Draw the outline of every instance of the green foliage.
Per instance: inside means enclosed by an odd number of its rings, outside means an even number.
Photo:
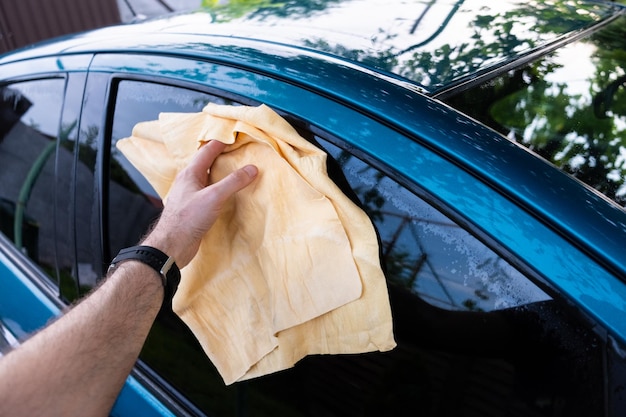
[[[228,22],[244,16],[251,18],[262,19],[269,16],[283,17],[288,16],[293,19],[301,17],[306,17],[318,11],[327,9],[331,4],[341,2],[341,0],[202,0],[202,6],[210,11],[215,21],[220,22]]]
[[[279,7],[270,0],[231,0],[227,1],[213,0],[202,0],[202,6],[210,10],[215,20],[215,21],[222,22],[229,21],[238,18],[256,10],[269,7]]]

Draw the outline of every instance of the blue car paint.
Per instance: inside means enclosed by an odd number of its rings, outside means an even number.
[[[9,65],[5,65],[1,67],[0,76],[5,79],[10,79],[13,77],[19,78],[22,74],[42,75],[58,73],[64,71],[68,72],[77,71],[86,71],[92,58],[92,54],[75,54],[71,55],[66,55],[54,56],[32,59],[17,60]],[[0,58],[0,66],[2,61]]]
[[[60,306],[44,294],[41,289],[28,279],[24,275],[15,264],[15,260],[7,257],[4,253],[0,251],[0,294],[8,294],[12,296],[0,298],[0,318],[16,337],[20,338],[44,326],[51,318],[60,314],[61,310]],[[9,244],[3,239],[4,244]]]
[[[153,395],[131,375],[126,381],[124,387],[120,393],[110,414],[113,417],[137,416],[158,417],[172,417],[176,415],[164,406],[162,402]]]

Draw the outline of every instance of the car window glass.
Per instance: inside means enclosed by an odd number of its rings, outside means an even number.
[[[53,280],[58,283],[56,268],[56,240],[61,239],[68,230],[64,225],[55,223],[55,158],[61,163],[72,163],[71,151],[61,147],[57,150],[61,111],[63,104],[65,80],[58,78],[15,83],[0,87],[0,185],[0,228],[21,250],[42,267]]]
[[[157,193],[138,170],[116,148],[117,140],[131,136],[133,127],[139,122],[157,120],[160,112],[200,112],[210,99],[215,102],[221,102],[216,98],[201,92],[152,83],[125,80],[119,83],[116,96],[111,143],[109,224],[111,255],[115,254],[124,247],[134,245],[146,231],[151,223],[158,215],[162,207],[161,200]]]
[[[567,173],[571,174],[622,206],[626,204],[626,93],[626,17],[622,17],[589,37],[558,49],[553,53],[533,62],[527,66],[510,71],[499,77],[465,91],[451,95],[444,99],[447,103],[495,129],[505,136],[531,149]]]
[[[212,401],[210,411],[218,410],[216,404],[232,413],[259,415],[307,416],[312,415],[339,416],[417,415],[435,417],[455,415],[519,415],[553,416],[563,411],[566,415],[586,416],[602,413],[602,349],[592,325],[576,313],[548,295],[460,226],[381,171],[340,147],[306,132],[300,133],[328,152],[327,172],[338,186],[368,213],[380,235],[382,264],[387,278],[397,347],[391,351],[349,355],[307,356],[291,369],[223,388],[216,382],[210,385],[225,401],[234,401],[230,408],[221,401]]]
[[[253,415],[397,416],[516,415],[554,416],[560,414],[584,416],[600,413],[603,407],[602,347],[591,323],[548,295],[481,242],[419,197],[365,161],[319,137],[302,133],[328,152],[327,172],[340,188],[369,214],[380,235],[382,264],[387,278],[397,347],[391,351],[351,355],[307,356],[292,369],[249,381],[231,388],[238,391],[236,410]]]
[[[488,248],[464,229],[392,179],[343,150],[327,142],[323,142],[324,149],[336,160],[378,231],[381,241],[382,259],[388,280],[408,289],[433,305],[451,310],[486,311],[508,308],[550,299],[544,292],[502,258]]]
[[[111,140],[111,154],[109,167],[108,224],[110,256],[114,257],[121,248],[135,246],[161,212],[162,201],[156,192],[143,176],[116,148],[117,141],[131,135],[133,127],[140,122],[156,120],[161,112],[199,112],[209,101],[219,104],[235,104],[227,100],[197,91],[149,82],[123,80],[116,85]],[[216,371],[185,324],[170,310],[163,309],[159,314],[142,351],[140,358],[162,377],[195,402],[206,407],[205,388],[199,394],[197,386],[202,385],[208,390],[210,385],[218,383]],[[226,398],[221,404],[233,404]]]

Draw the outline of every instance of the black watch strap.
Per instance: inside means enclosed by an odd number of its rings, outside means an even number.
[[[178,287],[180,280],[180,271],[173,258],[170,257],[158,249],[148,246],[134,246],[128,248],[122,249],[112,261],[109,267],[109,271],[113,270],[119,263],[128,260],[137,260],[153,268],[160,275],[165,292],[164,303],[169,305]]]

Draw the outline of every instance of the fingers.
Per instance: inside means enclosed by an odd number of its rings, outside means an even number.
[[[230,174],[225,177],[211,186],[210,192],[220,201],[224,201],[237,192],[249,185],[258,175],[258,170],[256,166],[252,165],[248,165],[230,173]]]
[[[168,196],[168,201],[155,228],[146,239],[147,242],[164,251],[175,258],[180,267],[185,266],[193,257],[197,251],[203,234],[207,232],[218,217],[224,203],[233,195],[253,182],[259,173],[255,165],[247,165],[232,172],[225,177],[213,184],[208,184],[209,177],[206,173],[227,145],[217,141],[211,141],[200,148],[188,166],[177,175]],[[175,235],[176,239],[171,238]]]
[[[253,165],[248,165],[235,171],[216,183],[211,188],[211,193],[214,193],[218,200],[223,201],[238,191],[250,184],[258,174],[257,168]],[[223,152],[227,145],[216,140],[211,140],[200,148],[188,167],[194,177],[202,182],[206,182],[207,178],[207,172],[220,154]]]
[[[168,203],[154,232],[159,232],[165,236],[176,236],[175,242],[160,242],[161,247],[168,249],[169,256],[173,256],[180,268],[188,264],[198,251],[202,236],[210,229],[218,217],[225,202],[233,195],[250,184],[258,174],[257,168],[251,164],[234,171],[219,181],[207,187],[200,187],[191,192],[189,188],[184,188],[183,192],[179,193]],[[210,150],[205,153],[210,154]]]
[[[203,146],[202,145],[187,168],[192,172],[194,177],[205,182],[207,172],[216,159],[223,151],[226,147],[226,144],[216,140],[212,140]]]

